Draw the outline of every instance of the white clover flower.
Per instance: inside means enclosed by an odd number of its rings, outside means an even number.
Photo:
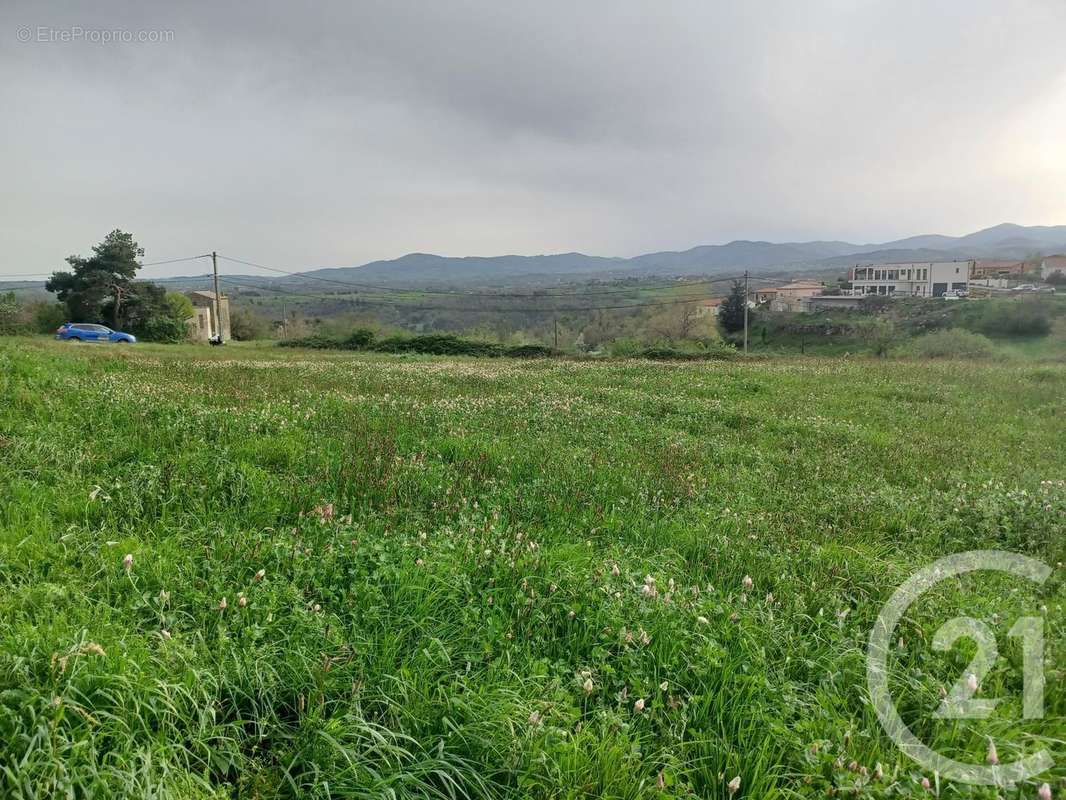
[[[728,782],[726,787],[730,796],[734,795],[739,789],[741,785],[741,778],[738,774]]]
[[[128,573],[131,569],[133,564],[133,558],[134,558],[132,553],[127,553],[124,557],[122,562],[124,570]]]

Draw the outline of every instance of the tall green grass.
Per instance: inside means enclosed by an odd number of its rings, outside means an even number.
[[[1065,368],[1053,365],[784,361],[681,364],[492,361],[292,352],[257,347],[93,349],[25,339],[0,344],[0,796],[210,798],[724,798],[739,775],[738,797],[925,797],[921,771],[883,736],[865,691],[865,638],[880,605],[913,570],[944,554],[980,547],[1026,552],[1054,564],[1066,556]],[[1062,571],[1036,594],[976,581],[931,599],[907,617],[895,672],[903,714],[927,741],[956,756],[980,760],[992,735],[1004,761],[1044,745],[1061,757],[1048,782],[1064,777]],[[1000,615],[1002,637],[1014,615],[1047,606],[1047,717],[1024,724],[1005,713],[981,724],[935,723],[928,714],[967,663],[969,653],[935,654],[927,644],[945,614]],[[1019,696],[1018,657],[989,676],[989,693]],[[997,791],[942,784],[941,796],[995,798]],[[1035,797],[1034,783],[1005,790],[1006,796]]]

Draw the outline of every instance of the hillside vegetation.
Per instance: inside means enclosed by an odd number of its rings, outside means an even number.
[[[877,610],[904,578],[942,555],[975,548],[1007,549],[1055,563],[1066,558],[1066,366],[817,359],[681,363],[493,359],[299,351],[254,346],[97,348],[12,338],[0,343],[0,796],[7,798],[667,798],[928,797],[922,778],[945,797],[1035,797],[1036,781],[1005,790],[948,786],[907,759],[884,735],[866,697],[865,646]],[[1043,746],[1053,749],[1058,765],[1038,782],[1066,778],[1062,569],[1038,590],[978,580],[959,582],[907,614],[893,660],[902,715],[925,741],[955,757],[982,763],[991,737],[1004,763]],[[1017,614],[1046,607],[1046,717],[1019,722],[1020,660],[1015,647],[987,677],[981,695],[1013,697],[984,722],[938,722],[930,713],[970,660],[966,646],[938,654],[929,641],[956,601],[1003,637]]]

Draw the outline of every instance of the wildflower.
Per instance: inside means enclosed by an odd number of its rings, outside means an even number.
[[[751,590],[753,587],[753,579],[749,575],[745,575],[742,580],[742,585],[745,590]]]
[[[702,625],[705,625],[709,624],[709,619],[703,616],[698,616],[697,618],[697,622]]]
[[[1051,789],[1048,783],[1044,783],[1039,787],[1037,795],[1040,800],[1052,800],[1052,794]]]
[[[967,677],[967,686],[970,691],[976,691],[978,688],[978,680],[975,674],[971,673]]]
[[[576,612],[574,610],[570,610],[568,613],[568,619],[569,619],[573,620],[576,616]]]
[[[737,775],[729,781],[726,787],[731,797],[734,794],[739,790],[741,783],[741,777]]]
[[[265,569],[259,569],[254,576],[254,581],[261,582],[265,577]]]
[[[162,629],[160,632],[161,637],[165,640],[171,640],[171,634],[167,629]]]
[[[611,572],[612,576],[620,576],[620,569],[617,563],[612,563]]]
[[[876,780],[881,780],[884,774],[883,769],[881,762],[877,762],[873,771],[873,775]]]
[[[535,711],[530,713],[528,720],[530,725],[535,727],[539,725],[541,720],[541,716],[539,712]]]
[[[422,558],[418,558],[415,562],[416,566],[420,567],[424,566],[424,561]]]
[[[665,681],[665,680],[660,683],[659,687],[661,691],[667,691],[669,687],[668,681]]]
[[[124,570],[128,573],[131,569],[133,564],[133,557],[132,553],[127,553],[124,557],[122,562]]]
[[[83,654],[95,655],[103,657],[106,656],[104,648],[96,642],[87,642],[82,645],[80,649]]]
[[[931,789],[931,783],[927,777],[923,777],[921,780],[921,784],[922,788],[928,791]]]
[[[859,768],[859,763],[855,760],[851,760],[848,765],[848,770],[852,772],[858,772]]]
[[[321,605],[317,603],[315,603],[312,609],[314,613],[318,613],[321,612]]]
[[[222,597],[218,604],[218,609],[223,612],[228,606],[227,599],[224,597]]]
[[[593,682],[591,678],[586,678],[583,684],[583,689],[586,694],[591,694],[594,690],[594,686]]]
[[[638,698],[633,705],[633,709],[635,713],[640,713],[644,710],[645,706],[645,700],[642,698]]]
[[[657,776],[656,781],[656,788],[660,791],[665,790],[665,786],[664,771],[661,769]]]
[[[990,739],[987,754],[987,762],[992,765],[997,765],[999,762],[998,754],[993,740]]]
[[[241,608],[245,608],[248,602],[247,597],[242,594],[238,596],[238,606]]]

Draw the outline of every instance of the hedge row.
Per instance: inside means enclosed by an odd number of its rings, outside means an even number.
[[[317,335],[280,341],[278,346],[287,347],[338,350],[356,350],[395,353],[411,353],[441,355],[463,355],[480,357],[541,358],[559,354],[551,347],[533,344],[509,346],[467,339],[448,334],[435,334],[410,337],[395,336],[376,341],[372,332],[360,329],[345,339]]]

